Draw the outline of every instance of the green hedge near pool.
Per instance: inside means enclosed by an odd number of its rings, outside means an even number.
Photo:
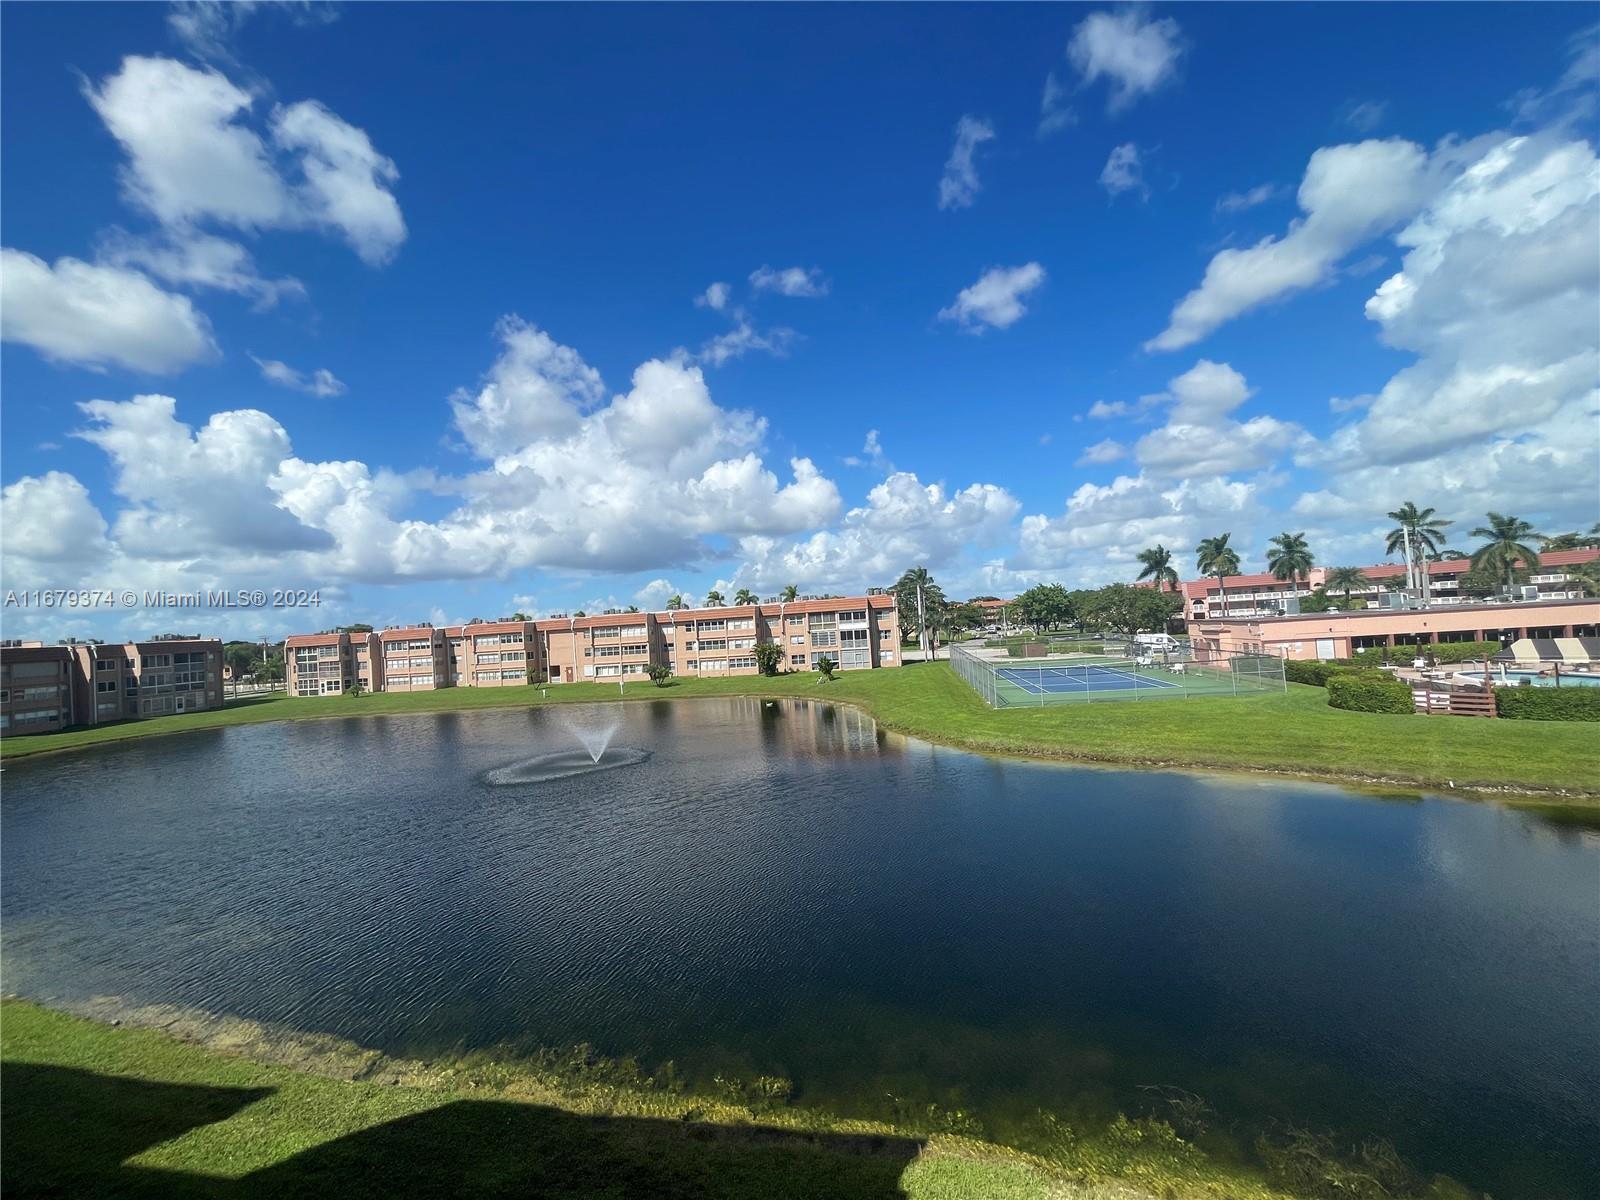
[[[1495,687],[1496,712],[1500,718],[1548,721],[1577,721],[1600,722],[1600,687]]]
[[[1375,667],[1387,662],[1409,667],[1419,652],[1425,657],[1444,665],[1471,662],[1481,662],[1486,658],[1490,658],[1503,648],[1499,641],[1481,642],[1439,643],[1419,646],[1405,645],[1360,650],[1353,652],[1352,661],[1357,665]]]
[[[1408,714],[1416,710],[1410,686],[1388,674],[1374,669],[1337,673],[1327,679],[1328,701],[1330,706],[1351,711],[1373,713]]]

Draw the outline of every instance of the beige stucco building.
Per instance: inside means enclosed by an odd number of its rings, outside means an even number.
[[[48,731],[221,708],[223,701],[223,647],[219,639],[161,637],[148,640],[120,643],[81,642],[47,646],[39,642],[0,644],[0,730],[8,734]]]
[[[900,666],[900,626],[893,597],[884,593],[860,596],[700,608],[484,622],[448,627],[419,626],[368,633],[329,633],[292,636],[285,641],[289,693],[295,696],[335,694],[349,689],[357,679],[368,690],[413,691],[452,686],[495,687],[587,681],[626,681],[646,678],[650,664],[664,665],[677,676],[714,677],[757,674],[755,646],[768,641],[783,648],[782,670],[809,670],[826,654],[842,671]]]
[[[1258,651],[1293,659],[1337,659],[1350,657],[1354,651],[1374,647],[1484,641],[1507,643],[1524,638],[1594,637],[1600,634],[1600,599],[1563,599],[1481,604],[1456,603],[1406,609],[1380,609],[1312,614],[1196,618],[1187,623],[1197,657],[1207,651]]]

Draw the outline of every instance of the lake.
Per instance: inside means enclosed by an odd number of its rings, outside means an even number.
[[[1262,778],[1089,769],[979,757],[884,733],[855,711],[803,701],[703,700],[248,725],[6,764],[0,817],[5,987],[39,999],[174,1003],[329,1033],[394,1053],[428,1055],[475,1047],[590,1044],[603,1054],[673,1061],[692,1080],[773,1073],[794,1081],[795,1101],[885,1118],[895,1102],[966,1108],[998,1139],[1021,1138],[1041,1106],[1084,1121],[1159,1110],[1159,1087],[1202,1095],[1240,1146],[1272,1119],[1393,1141],[1410,1160],[1508,1199],[1591,1196],[1600,1167],[1600,839],[1494,805],[1420,794],[1388,797]],[[597,771],[581,744],[618,723]]]

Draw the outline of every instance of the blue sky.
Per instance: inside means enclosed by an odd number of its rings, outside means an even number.
[[[3,16],[4,587],[316,587],[323,609],[195,617],[242,636],[336,623],[592,608],[730,588],[860,590],[923,562],[956,593],[1010,593],[1040,579],[1083,585],[1129,577],[1133,554],[1160,540],[1190,569],[1196,539],[1229,529],[1252,566],[1274,532],[1305,530],[1321,563],[1378,560],[1384,511],[1410,498],[1470,527],[1495,507],[1556,533],[1600,518],[1597,33],[1578,6],[347,6],[6,6]],[[7,634],[136,633],[171,625],[165,613],[42,614],[6,609]]]

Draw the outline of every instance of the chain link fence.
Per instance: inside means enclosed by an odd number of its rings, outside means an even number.
[[[1208,650],[1195,657],[1186,647],[1176,651],[1148,649],[1135,642],[1112,639],[1075,639],[1066,641],[951,647],[950,662],[955,672],[993,708],[1033,707],[1110,702],[1137,702],[1205,696],[1243,695],[1286,691],[1284,661],[1269,654]]]

